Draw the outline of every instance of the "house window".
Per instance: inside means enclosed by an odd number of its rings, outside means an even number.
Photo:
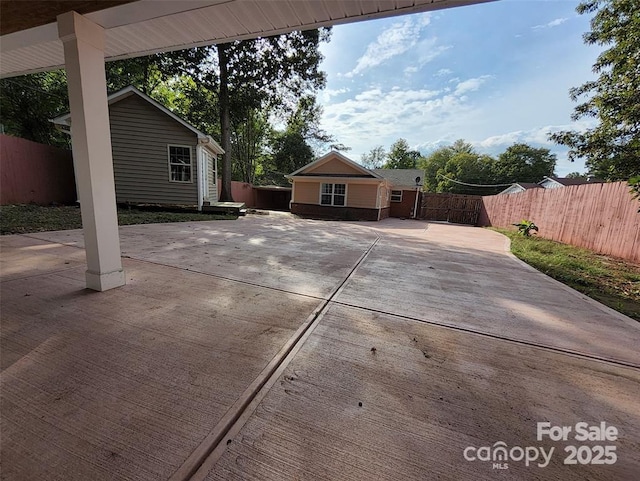
[[[391,202],[402,202],[402,190],[392,190],[391,193]]]
[[[191,147],[187,146],[173,145],[168,145],[169,159],[169,178],[171,182],[192,182],[192,172]]]
[[[327,184],[323,183],[321,193],[321,205],[342,206],[346,206],[346,184]]]

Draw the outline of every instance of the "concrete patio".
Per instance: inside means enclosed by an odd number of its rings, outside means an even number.
[[[31,480],[192,479],[495,479],[634,479],[640,471],[640,325],[543,275],[506,253],[506,237],[477,228],[390,219],[377,223],[322,222],[272,215],[225,221],[121,227],[120,234],[127,285],[101,294],[85,289],[85,260],[81,230],[1,237],[1,479]],[[465,447],[492,446],[499,441],[513,446],[555,448],[547,467],[510,460],[507,467],[464,458]],[[536,440],[537,422],[561,426],[608,423],[619,431],[618,440],[595,442]],[[617,461],[613,464],[564,465],[565,445],[616,446]]]

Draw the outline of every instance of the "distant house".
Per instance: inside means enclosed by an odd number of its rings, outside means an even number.
[[[602,183],[602,181],[597,179],[590,179],[590,180],[579,178],[569,178],[549,177],[545,176],[542,181],[539,182],[538,185],[546,189],[550,189],[559,188],[567,186],[579,185],[597,183]]]
[[[510,186],[506,189],[500,192],[499,191],[499,195],[506,194],[512,194],[522,192],[529,189],[542,188],[539,184],[533,183],[528,183],[518,182],[520,183],[515,183]]]
[[[499,193],[498,195],[519,193],[531,189],[541,188],[546,189],[553,189],[567,186],[588,184],[597,183],[602,183],[602,180],[595,179],[569,178],[549,177],[545,176],[541,182],[535,183],[525,183],[521,182],[515,183]]]
[[[199,208],[218,200],[217,171],[217,156],[225,152],[211,137],[200,131],[133,86],[129,86],[108,97],[116,197],[118,203],[177,205],[193,206]],[[62,130],[69,132],[72,127],[70,113],[51,120]]]
[[[364,220],[380,220],[389,216],[413,217],[416,206],[416,196],[418,196],[424,172],[419,170],[389,169],[369,170],[337,152],[333,151],[287,176],[293,183],[290,208],[292,213],[306,216],[339,219]]]

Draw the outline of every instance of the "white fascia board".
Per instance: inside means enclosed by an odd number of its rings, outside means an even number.
[[[207,136],[198,136],[198,143],[215,155],[221,155],[225,152],[219,144],[210,136],[206,135]]]

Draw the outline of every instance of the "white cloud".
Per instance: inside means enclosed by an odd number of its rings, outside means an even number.
[[[557,145],[548,139],[549,134],[564,130],[572,130],[583,131],[593,126],[595,122],[592,120],[587,120],[561,125],[549,125],[527,130],[517,130],[498,135],[492,136],[478,142],[473,142],[476,146],[487,149],[493,149],[497,147],[505,148],[515,143],[523,143],[554,146]]]
[[[550,126],[547,126],[525,131],[520,130],[492,136],[473,144],[486,149],[491,149],[497,147],[506,147],[515,143],[531,143],[544,144],[549,143],[547,136],[553,131],[562,130],[558,128],[554,129]]]
[[[543,29],[556,27],[564,23],[569,19],[565,18],[557,18],[545,24],[543,24],[537,25],[532,27],[533,30],[541,30]]]
[[[548,139],[548,135],[560,131],[569,130],[582,131],[594,126],[594,120],[587,120],[561,125],[549,125],[526,130],[520,130],[508,132],[498,135],[492,136],[480,141],[472,141],[471,143],[482,152],[492,155],[497,155],[502,152],[515,143],[525,143],[537,147],[543,147],[548,149],[557,156],[557,161],[555,171],[556,175],[563,176],[571,172],[579,171],[582,172],[586,170],[584,160],[579,159],[574,162],[567,160],[568,147],[556,144]]]
[[[419,70],[417,66],[413,65],[405,68],[404,71],[405,74],[410,74],[415,73]]]
[[[332,98],[345,93],[349,93],[350,89],[345,87],[346,88],[332,89],[325,89],[320,92],[319,97],[320,103],[325,103],[329,102]]]
[[[344,101],[324,106],[322,126],[336,136],[340,142],[353,148],[353,158],[357,159],[361,153],[366,152],[377,144],[387,144],[400,137],[407,138],[412,143],[418,143],[419,139],[441,137],[452,141],[459,136],[457,124],[462,120],[474,117],[474,107],[468,103],[464,97],[442,91],[423,89],[403,89],[395,87],[390,89],[370,88]]]
[[[343,76],[347,77],[352,77],[368,69],[381,64],[389,59],[402,54],[418,44],[421,31],[430,24],[430,13],[424,13],[415,15],[407,16],[403,21],[394,23],[379,34],[375,41],[368,45],[364,54],[357,61],[355,68]]]
[[[438,41],[437,37],[430,37],[432,38],[425,39],[418,43],[416,49],[418,52],[418,59],[417,64],[421,67],[429,63],[446,51],[453,47],[449,45],[438,45]]]
[[[447,68],[443,68],[439,70],[433,75],[440,77],[449,75],[453,73],[453,71]]]
[[[464,81],[458,82],[454,93],[459,96],[469,92],[476,91],[489,79],[492,78],[490,75],[485,75],[475,78],[468,79]]]

